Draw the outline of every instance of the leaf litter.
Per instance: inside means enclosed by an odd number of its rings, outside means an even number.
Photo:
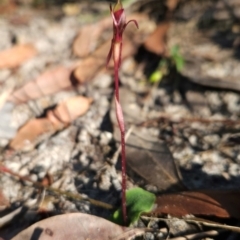
[[[212,128],[215,121],[202,124],[201,122],[188,124],[188,119],[192,116],[192,112],[184,105],[184,101],[175,89],[169,90],[169,86],[162,85],[163,89],[157,90],[153,102],[161,104],[150,105],[146,116],[142,108],[146,99],[142,96],[147,96],[147,90],[130,104],[126,104],[125,112],[128,107],[134,107],[128,112],[135,120],[127,119],[128,124],[145,124],[143,137],[139,138],[140,130],[144,129],[138,126],[129,138],[129,145],[140,145],[143,150],[143,155],[136,151],[133,155],[137,162],[140,156],[144,156],[141,162],[149,166],[153,161],[156,167],[138,169],[134,171],[143,178],[146,183],[138,182],[143,186],[154,191],[165,190],[171,186],[182,181],[190,188],[209,187],[214,179],[218,179],[215,185],[222,187],[228,185],[228,181],[233,182],[238,180],[238,163],[234,163],[233,160],[238,161],[236,157],[239,150],[228,141],[232,136],[232,131],[236,132],[237,126],[222,126],[220,122]],[[114,193],[105,190],[101,195],[98,189],[98,181],[108,179],[100,163],[112,155],[109,145],[102,145],[97,141],[104,136],[101,132],[102,118],[106,115],[110,108],[111,89],[93,88],[90,83],[87,87],[86,82],[90,80],[104,67],[104,48],[102,48],[97,64],[95,60],[97,51],[91,56],[80,60],[78,68],[72,74],[82,85],[76,88],[78,92],[94,99],[93,104],[88,112],[63,131],[61,130],[51,137],[46,138],[40,141],[36,148],[28,152],[17,155],[10,151],[4,153],[4,162],[11,168],[21,171],[23,175],[41,180],[48,170],[54,177],[53,184],[62,179],[63,181],[59,184],[60,188],[66,188],[71,191],[82,191],[93,197],[97,197],[101,200],[114,202],[112,198]],[[204,116],[207,122],[217,110],[221,112],[220,117],[237,117],[238,98],[233,93],[228,96],[228,92],[216,92],[209,90],[205,90],[207,102],[198,114],[199,118]],[[55,90],[49,90],[47,85],[34,90],[43,101],[50,101],[46,105],[53,106],[52,97],[47,94],[57,94],[60,89],[70,86],[68,74],[63,87],[57,85]],[[144,148],[149,142],[150,135],[154,135],[153,149],[161,147],[167,157],[161,157],[150,154],[145,155]],[[53,164],[58,164],[59,169],[70,167],[72,176],[66,179],[74,179],[76,184],[61,177]],[[160,112],[168,113],[174,120],[178,115],[186,117],[184,121],[176,122],[158,118]],[[213,137],[201,139],[201,134],[205,131],[220,135],[224,129],[224,137],[219,140]],[[33,101],[30,88],[20,91],[24,101]],[[165,174],[157,170],[160,163],[160,169],[164,169],[165,165],[169,166],[167,173],[173,181],[169,180],[165,182],[160,179]],[[116,178],[112,182],[115,189],[115,193],[119,193],[119,174],[110,173]],[[218,162],[221,161],[229,171],[221,175],[222,171]],[[233,99],[234,101],[223,102],[218,103],[216,99],[221,96],[225,99]],[[130,96],[137,96],[134,90],[123,95],[126,99]],[[62,153],[69,153],[69,150],[65,151],[64,146],[72,146],[72,153],[68,156]],[[12,193],[7,195],[12,203],[17,199]],[[136,182],[129,178],[127,187],[132,187]],[[137,50],[137,45],[134,45],[133,51],[126,52],[128,56]],[[120,78],[135,77],[130,74],[124,75],[124,71]],[[45,158],[36,158],[41,152],[45,152]],[[193,85],[191,90],[196,94],[198,88]],[[219,153],[215,156],[212,150],[214,146]],[[76,204],[73,210],[82,210],[80,206]],[[90,177],[93,171],[99,178]],[[226,111],[222,113],[220,109],[226,105]],[[31,65],[31,59],[22,66]],[[147,122],[151,117],[155,117],[155,121]],[[191,105],[195,104],[191,99],[187,99]],[[177,175],[179,170],[182,174],[182,179]],[[49,80],[50,84],[55,85],[54,80]],[[198,180],[195,175],[199,175],[203,178]],[[169,207],[174,215],[173,208],[169,203]],[[198,191],[189,195],[199,195]],[[91,73],[88,66],[94,67]],[[104,128],[110,131],[107,123]],[[110,136],[108,143],[114,140]],[[53,65],[58,65],[58,58]],[[228,190],[225,194],[232,196]],[[231,149],[237,153],[232,155]],[[58,159],[65,164],[59,164]],[[196,166],[203,171],[197,171]],[[22,187],[22,192],[28,192]],[[60,204],[66,204],[62,199]],[[101,216],[101,211],[95,211]],[[155,158],[159,161],[156,166]],[[182,83],[185,88],[190,87]],[[57,144],[53,151],[53,144]],[[140,107],[141,112],[135,109]],[[114,120],[112,120],[114,129],[115,127]],[[138,137],[131,139],[132,135]],[[209,197],[205,196],[203,202]],[[159,136],[164,142],[159,141]],[[171,156],[172,151],[175,160]],[[175,166],[174,160],[179,166]],[[6,183],[6,177],[2,177]],[[28,104],[23,107],[29,108]],[[179,195],[175,194],[177,200]],[[194,211],[190,209],[187,213]],[[42,89],[44,93],[39,93]],[[95,114],[91,109],[95,109]],[[115,135],[115,140],[119,139]],[[229,217],[234,217],[230,213]],[[132,72],[137,74],[136,70]],[[198,207],[193,209],[197,211]],[[215,169],[218,164],[219,168]]]

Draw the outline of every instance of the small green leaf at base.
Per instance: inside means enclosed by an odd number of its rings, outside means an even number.
[[[155,202],[156,196],[153,194],[143,189],[139,188],[135,188],[131,189],[126,192],[127,212],[128,221],[128,225],[131,225],[137,221],[142,213],[146,213],[152,211]],[[123,223],[122,215],[122,211],[119,209],[114,212],[113,217],[113,222],[117,223],[122,225]]]
[[[156,83],[161,81],[163,77],[163,74],[159,69],[155,71],[151,74],[149,79],[151,83]]]

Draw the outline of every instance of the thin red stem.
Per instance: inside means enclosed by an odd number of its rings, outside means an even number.
[[[118,122],[119,126],[121,135],[121,157],[122,187],[122,208],[123,220],[125,225],[127,224],[127,220],[126,199],[126,164],[125,143],[125,129],[124,124],[123,115],[121,107],[119,100],[119,70],[121,62],[121,57],[122,43],[115,43],[114,46],[113,54],[114,64],[114,70],[115,90],[116,111],[116,115]]]
[[[125,226],[127,223],[127,217],[126,200],[126,163],[125,146],[125,131],[121,131],[121,148],[122,146],[121,155],[121,161],[122,167],[121,165],[122,175],[122,205],[123,217],[124,222]]]

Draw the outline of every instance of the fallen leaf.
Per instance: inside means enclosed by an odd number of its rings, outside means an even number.
[[[44,133],[50,132],[52,133],[65,127],[78,117],[86,113],[92,101],[91,99],[80,96],[68,99],[64,102],[60,103],[55,109],[48,111],[45,118],[36,119],[32,119],[27,122],[24,126],[20,128],[17,134],[14,139],[10,142],[9,147],[15,150],[27,150],[34,145],[36,140],[40,135]]]
[[[240,191],[228,190],[230,191],[203,190],[205,191],[196,191],[182,192],[170,194],[164,194],[157,197],[156,203],[156,207],[152,213],[154,215],[169,214],[176,217],[182,217],[191,214],[195,216],[208,217],[230,218],[231,217],[235,218],[240,219],[240,204],[239,200],[240,196]]]
[[[94,53],[85,59],[80,62],[78,66],[75,70],[74,73],[74,77],[79,81],[77,82],[83,83],[90,80],[96,75],[99,70],[105,68],[106,62],[106,54],[107,54],[110,47],[111,41],[107,41],[97,49]],[[137,48],[132,41],[126,37],[125,37],[124,41],[124,45],[122,55],[122,59],[124,59],[129,56],[133,55]],[[109,67],[110,67],[114,66],[112,62],[110,62]]]
[[[40,97],[52,94],[64,89],[70,88],[72,86],[71,77],[71,67],[70,67],[59,66],[52,69],[48,70],[44,72],[37,78],[33,81],[31,81],[25,84],[25,85],[14,91],[8,99],[8,100],[17,104],[23,103],[34,99],[40,98]]]
[[[142,234],[145,230],[137,229],[133,229],[127,228],[117,225],[102,218],[96,216],[80,213],[71,213],[69,214],[59,215],[41,221],[34,224],[25,230],[21,232],[16,236],[11,239],[14,240],[41,240],[45,239],[60,240],[104,240],[109,239],[113,240],[130,239],[138,234]]]
[[[170,11],[171,12],[175,10],[179,2],[179,0],[168,0],[166,1],[166,5],[168,9],[168,11]]]
[[[134,129],[127,142],[126,147],[127,162],[127,166],[148,183],[152,184],[162,191],[183,190],[185,189],[181,182],[180,177],[179,179],[178,171],[171,153],[168,147],[165,142],[161,141],[156,137],[152,136],[150,132],[147,128],[139,127]]]
[[[179,177],[178,171],[171,153],[165,143],[152,135],[148,129],[149,128],[139,127],[135,126],[126,143],[126,157],[127,166],[146,181],[151,184],[155,185],[160,190],[185,190],[184,186],[183,186]],[[126,125],[136,125],[145,120],[144,115],[137,103],[137,98],[136,94],[125,88],[121,88],[119,93],[121,106],[123,110],[124,120]],[[112,104],[110,115],[114,126],[114,137],[117,142],[120,142],[120,132],[117,123],[114,101]]]
[[[166,53],[166,49],[167,33],[170,26],[170,23],[167,21],[159,24],[154,32],[146,39],[144,43],[144,47],[149,51],[154,53],[158,55],[163,55]]]
[[[98,47],[99,39],[103,31],[111,27],[112,27],[112,19],[110,18],[105,18],[99,22],[92,24],[83,26],[80,31],[73,43],[72,49],[74,55],[82,58],[87,56],[91,53]]]
[[[4,14],[5,15],[10,14],[14,12],[15,12],[15,11],[17,7],[16,2],[12,0],[7,0],[9,1],[0,1],[0,14]]]
[[[166,20],[162,22],[158,24],[158,25],[154,32],[148,36],[144,43],[144,47],[149,51],[156,54],[157,55],[161,55],[161,56],[166,54],[166,46],[168,30],[169,30],[171,21],[173,17],[173,12],[176,8],[179,2],[179,0],[167,0],[165,4],[166,4],[167,9],[165,19]]]
[[[64,123],[68,124],[70,123],[78,117],[86,113],[89,108],[90,104],[92,103],[92,99],[81,96],[77,96],[77,97],[70,98],[58,106],[57,106],[55,110],[53,110],[53,114],[55,115],[57,119]]]
[[[7,68],[14,68],[19,66],[25,62],[26,61],[33,57],[37,54],[37,51],[35,47],[31,44],[20,44],[22,45],[17,45],[11,48],[4,50],[0,52],[0,69]]]
[[[79,14],[81,10],[81,8],[79,4],[73,3],[66,3],[62,6],[62,10],[66,16],[74,16]]]

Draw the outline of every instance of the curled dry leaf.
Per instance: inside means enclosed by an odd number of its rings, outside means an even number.
[[[72,86],[71,77],[71,67],[70,67],[59,66],[52,69],[46,71],[33,81],[30,81],[20,88],[14,91],[8,100],[17,104],[26,102],[30,100],[36,99],[41,97],[44,96],[55,93],[63,89],[66,89]]]
[[[206,190],[204,191],[186,192],[182,192],[170,194],[165,194],[157,197],[156,203],[156,207],[152,213],[152,214],[156,215],[167,214],[178,217],[182,217],[191,214],[197,216],[206,217],[206,216],[210,217],[229,218],[233,217],[234,218],[240,219],[240,204],[239,200],[240,196],[240,191],[236,190],[236,191],[232,190],[226,191]]]
[[[64,102],[60,103],[54,110],[49,110],[47,113],[45,118],[33,119],[29,121],[22,127],[20,129],[14,139],[10,142],[9,147],[15,150],[20,150],[28,148],[33,144],[37,137],[44,133],[50,132],[54,132],[63,128],[70,124],[74,120],[78,117],[86,113],[92,101],[91,99],[80,96],[74,97],[69,99]]]
[[[37,54],[37,51],[35,47],[31,44],[23,44],[21,45],[17,45],[9,49],[1,51],[0,54],[0,69],[7,68],[14,68],[19,66],[26,61],[33,57]]]
[[[34,240],[36,239],[41,240],[45,239],[58,240],[87,240],[104,240],[108,239],[110,240],[131,239],[135,236],[143,233],[144,230],[127,228],[117,225],[102,218],[96,216],[80,213],[71,213],[69,214],[59,215],[41,221],[34,224],[25,230],[21,232],[16,236],[11,239],[14,240]]]

